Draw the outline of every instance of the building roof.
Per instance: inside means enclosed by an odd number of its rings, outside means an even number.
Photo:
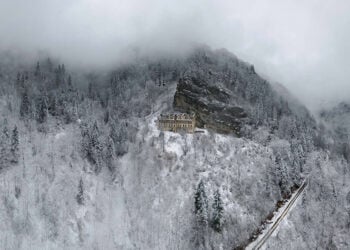
[[[173,113],[171,114],[161,114],[159,118],[157,119],[162,120],[193,120],[195,118],[195,114],[179,113]]]

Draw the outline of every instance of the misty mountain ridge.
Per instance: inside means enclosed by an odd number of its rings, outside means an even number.
[[[253,235],[276,209],[278,203],[287,198],[307,177],[309,181],[307,191],[288,219],[289,227],[281,229],[278,237],[271,240],[268,247],[275,249],[287,246],[308,249],[350,246],[347,235],[350,224],[346,209],[349,190],[345,184],[350,178],[347,160],[342,150],[333,147],[337,140],[331,133],[326,135],[305,107],[289,94],[282,86],[270,83],[256,73],[254,66],[242,61],[226,50],[212,50],[205,46],[200,46],[184,57],[168,57],[140,58],[134,62],[121,65],[110,71],[94,71],[89,73],[71,70],[61,62],[46,59],[30,66],[7,59],[0,63],[1,141],[0,147],[1,227],[0,244],[9,249],[157,249],[242,249],[253,239]],[[159,114],[177,112],[195,112],[198,126],[204,129],[203,134],[188,134],[159,131],[156,124]]]

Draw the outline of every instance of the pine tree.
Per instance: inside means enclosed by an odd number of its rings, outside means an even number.
[[[278,154],[277,152],[275,160],[276,166],[276,172],[278,184],[280,188],[283,199],[284,198],[288,196],[290,192],[289,189],[288,177],[288,173],[286,168],[285,163],[282,158],[279,152]]]
[[[112,139],[114,143],[116,157],[117,156],[119,157],[125,154],[128,150],[127,146],[128,132],[125,123],[119,124],[113,123],[111,122],[110,136]]]
[[[5,125],[3,129],[3,135],[6,141],[8,141],[9,137],[10,139],[9,131],[7,125],[7,119],[5,119]]]
[[[211,225],[214,230],[221,233],[223,221],[223,204],[221,198],[221,196],[219,190],[217,190],[214,194],[214,201],[212,207],[213,208],[212,221]]]
[[[65,67],[63,63],[62,65],[58,65],[58,67],[55,71],[55,83],[57,87],[58,87],[65,83]]]
[[[10,154],[9,156],[10,150],[10,138],[8,132],[7,126],[5,125],[0,136],[0,170],[4,168],[9,164],[10,160]]]
[[[57,115],[57,99],[55,95],[54,94],[50,94],[48,97],[48,113],[49,111],[50,115],[55,116]]]
[[[107,166],[111,172],[114,172],[115,170],[114,160],[115,156],[115,151],[114,144],[113,140],[109,137],[107,142],[106,157],[106,162]]]
[[[196,190],[194,198],[195,198],[195,214],[197,217],[200,223],[207,224],[208,222],[208,202],[203,181],[201,180],[198,185]]]
[[[94,100],[95,95],[92,82],[90,82],[88,86],[88,94],[89,98]]]
[[[102,167],[102,154],[103,148],[100,142],[99,137],[100,133],[98,127],[97,122],[95,122],[91,130],[90,135],[90,142],[91,156],[92,158],[91,159],[95,166],[95,172],[96,174],[100,172]]]
[[[195,244],[197,248],[204,247],[206,243],[206,236],[208,225],[208,202],[203,181],[201,180],[199,183],[195,192],[194,199],[195,199],[194,203],[195,225],[194,223],[195,240]]]
[[[94,150],[95,166],[95,173],[97,174],[101,172],[102,166],[102,162],[103,162],[102,158],[103,148],[100,142],[98,140],[98,142],[95,147]]]
[[[52,72],[53,70],[53,66],[52,62],[50,58],[47,58],[46,63],[46,67],[49,72]]]
[[[68,90],[71,91],[73,90],[72,81],[71,75],[69,75],[68,78]]]
[[[12,131],[11,140],[11,149],[10,147],[11,155],[11,162],[15,164],[18,163],[19,159],[19,139],[17,126],[16,125]]]
[[[84,184],[82,179],[81,177],[79,182],[78,189],[78,194],[76,195],[76,199],[79,205],[83,205],[84,203]]]
[[[40,65],[38,61],[36,67],[34,74],[35,78],[36,77],[40,76],[41,72],[40,67]]]
[[[61,70],[59,65],[58,69],[55,70],[55,83],[56,87],[59,87],[61,83],[61,74],[60,72]]]
[[[95,168],[94,170],[96,174],[100,172],[102,168],[103,158],[103,146],[100,141],[100,133],[98,127],[97,122],[95,122],[94,125],[89,127],[86,123],[81,124],[82,146],[82,151],[84,155],[87,159]]]
[[[48,108],[46,100],[47,99],[43,96],[41,96],[39,100],[39,101],[37,109],[37,119],[38,123],[42,124],[42,123],[46,122],[48,114]]]
[[[90,140],[88,124],[85,122],[83,122],[80,127],[81,131],[81,136],[82,138],[81,143],[82,151],[85,157],[89,160],[90,148]]]
[[[22,98],[20,106],[20,116],[23,118],[30,117],[31,110],[31,106],[28,95],[27,90],[28,89],[25,89],[22,95]]]

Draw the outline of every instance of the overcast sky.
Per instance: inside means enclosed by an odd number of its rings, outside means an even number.
[[[203,43],[215,48],[225,47],[244,60],[254,64],[257,70],[272,79],[281,82],[311,108],[320,103],[350,98],[350,1],[346,0],[226,0],[137,0],[0,0],[0,49],[11,48],[25,52],[48,51],[52,54],[72,63],[94,64],[98,66],[103,66],[119,60],[128,49],[136,47],[148,52],[158,50],[174,53],[186,51],[192,43]]]

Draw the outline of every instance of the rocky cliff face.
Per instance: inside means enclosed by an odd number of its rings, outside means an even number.
[[[197,127],[204,127],[212,129],[217,132],[222,133],[233,133],[239,136],[241,128],[242,121],[246,119],[247,116],[245,111],[240,107],[231,104],[230,99],[235,97],[229,90],[222,86],[217,86],[211,85],[202,80],[200,80],[194,77],[181,79],[178,84],[174,99],[174,107],[175,109],[187,112],[194,112],[196,115],[196,123]]]

